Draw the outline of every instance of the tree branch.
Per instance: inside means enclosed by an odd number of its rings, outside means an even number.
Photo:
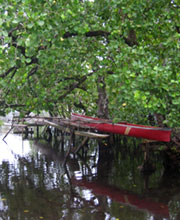
[[[111,33],[106,31],[100,30],[96,31],[90,31],[85,34],[87,38],[88,37],[94,37],[101,36],[108,37]]]
[[[18,25],[18,26],[14,28],[9,31],[8,36],[12,38],[12,46],[13,46],[18,49],[19,49],[22,55],[26,58],[30,58],[31,60],[31,62],[30,63],[26,63],[26,66],[30,65],[34,63],[38,63],[38,58],[34,56],[30,57],[26,56],[26,48],[23,46],[17,45],[17,41],[18,37],[13,35],[13,32],[19,30],[21,26],[21,24]],[[38,51],[44,49],[42,46],[39,46]]]
[[[77,80],[76,81],[80,79],[76,77],[65,77],[60,79],[56,82],[59,83],[65,81],[73,80]]]
[[[101,36],[108,37],[111,33],[106,31],[100,30],[96,30],[98,31],[90,31],[86,33],[85,34],[86,37],[95,37],[100,36],[103,37]],[[78,33],[74,33],[66,32],[63,36],[63,38],[69,38],[74,36],[78,36],[79,34]]]
[[[10,74],[13,70],[17,70],[17,67],[14,66],[14,67],[9,68],[6,72],[0,75],[0,78],[4,78]]]
[[[2,110],[2,106],[4,108],[8,108],[21,107],[25,107],[25,105],[23,104],[8,104],[4,101],[1,101],[0,99],[0,105]]]
[[[27,78],[28,78],[29,80],[30,76],[34,75],[37,71],[38,70],[38,66],[36,66],[32,68],[28,74]]]
[[[75,89],[79,87],[82,83],[86,81],[86,80],[89,76],[93,75],[94,72],[95,71],[91,72],[88,74],[82,77],[78,82],[71,84],[69,88],[65,93],[60,96],[59,96],[58,100],[60,100],[64,98]]]
[[[20,22],[18,25],[10,30],[8,34],[8,37],[12,37],[12,33],[17,30],[21,28],[19,27],[22,27],[22,24]]]
[[[17,71],[17,68],[15,68],[14,71],[9,80],[8,83],[9,84],[15,75]]]
[[[136,35],[135,31],[131,29],[129,32],[128,37],[124,37],[123,35],[119,35],[119,37],[124,39],[125,43],[130,46],[138,45],[136,37]],[[98,31],[90,31],[84,34],[87,37],[105,37],[107,38],[110,34],[111,36],[111,32],[109,32],[101,30],[96,30]],[[74,32],[75,33],[66,32],[63,36],[64,39],[76,36],[80,35],[79,34]]]

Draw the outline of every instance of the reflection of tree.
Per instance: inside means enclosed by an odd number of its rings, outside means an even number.
[[[6,220],[8,215],[13,219],[37,219],[41,216],[47,219],[78,219],[87,217],[91,214],[92,210],[95,210],[93,215],[101,219],[100,217],[104,212],[100,201],[97,202],[98,199],[94,197],[89,199],[86,199],[85,195],[82,195],[83,190],[75,189],[69,185],[69,182],[67,178],[67,173],[63,175],[65,171],[62,165],[62,158],[56,150],[51,150],[51,154],[46,147],[41,146],[41,151],[46,152],[47,157],[40,155],[37,153],[33,156],[18,158],[18,162],[17,167],[5,162],[0,166],[0,189],[6,199],[4,202],[4,207],[7,203],[7,210],[0,214]],[[69,170],[72,175],[74,167],[78,168],[74,164],[75,161],[69,160],[67,164],[68,172]],[[83,207],[84,212],[80,211]]]
[[[117,147],[113,148],[114,154],[108,154],[109,151],[108,146],[106,146],[101,143],[100,147],[105,147],[101,152],[101,156],[98,161],[98,172],[97,174],[100,181],[102,181],[103,177],[108,177],[106,179],[106,183],[112,184],[124,189],[128,189],[137,193],[141,193],[144,198],[151,198],[152,200],[161,202],[165,204],[164,206],[169,206],[168,202],[175,204],[174,212],[170,208],[170,214],[174,213],[174,217],[178,218],[179,210],[179,203],[174,201],[173,197],[179,191],[176,187],[172,186],[167,186],[168,181],[166,180],[170,178],[163,178],[162,173],[162,167],[163,161],[157,153],[151,152],[153,161],[157,166],[158,170],[154,173],[149,175],[141,175],[137,168],[140,163],[142,163],[142,160],[136,152],[143,156],[142,151],[137,150],[137,148],[134,152],[135,146],[130,145],[130,146],[119,145],[119,151]],[[172,189],[170,195],[165,192],[169,191],[169,187],[176,190],[174,192]],[[162,217],[155,216],[154,219],[162,219]],[[178,188],[180,184],[176,184]],[[172,179],[173,184],[175,179]],[[108,178],[113,177],[114,178]]]
[[[62,192],[55,188],[53,188],[53,184],[55,184],[54,180],[51,180],[51,173],[47,172],[48,174],[47,176],[43,170],[49,170],[51,166],[43,160],[37,160],[37,158],[33,160],[25,158],[19,158],[18,169],[14,167],[7,169],[8,166],[2,166],[2,170],[4,171],[4,175],[0,177],[1,182],[0,187],[2,192],[3,190],[8,206],[8,212],[9,216],[13,216],[16,219],[24,219],[25,215],[31,215],[40,216],[46,214],[50,217],[55,216],[52,210],[53,205],[60,206],[65,202],[58,198],[63,197],[64,193],[64,189]],[[60,177],[61,173],[56,172],[57,178],[60,183]],[[24,210],[29,210],[29,213],[24,213]],[[59,211],[58,215],[62,215]],[[59,202],[53,202],[57,200]]]
[[[1,199],[4,198],[7,200],[2,200],[3,204],[0,215],[3,220],[9,216],[13,219],[38,219],[43,216],[46,219],[106,219],[109,212],[109,218],[115,216],[121,219],[135,219],[142,220],[147,219],[146,213],[117,202],[112,198],[104,193],[100,194],[94,192],[90,189],[73,184],[72,180],[77,171],[81,171],[81,177],[84,177],[88,183],[95,180],[99,185],[99,189],[103,189],[103,183],[109,188],[105,188],[105,192],[113,192],[113,189],[107,185],[113,186],[117,189],[126,189],[132,194],[142,194],[146,198],[150,198],[153,200],[165,200],[160,196],[165,194],[167,188],[161,184],[161,189],[151,184],[151,177],[156,184],[160,178],[153,174],[150,178],[150,186],[155,188],[145,191],[144,187],[143,178],[137,168],[141,161],[132,149],[126,148],[122,144],[112,149],[104,143],[99,144],[100,151],[95,152],[91,149],[87,152],[91,155],[86,155],[86,159],[78,157],[79,161],[72,157],[69,158],[66,164],[66,168],[62,166],[65,154],[60,152],[55,148],[53,149],[41,143],[36,143],[37,152],[32,156],[18,158],[18,164],[14,165],[4,161],[0,166],[0,183]],[[175,190],[167,198],[165,205],[169,201],[174,201]],[[96,172],[90,172],[95,168]],[[93,155],[97,156],[96,160]],[[171,208],[174,203],[171,203]]]
[[[102,142],[98,142],[99,148],[99,155],[97,167],[97,177],[100,179],[107,179],[111,171],[112,167],[113,156],[112,151],[112,147],[106,143]]]

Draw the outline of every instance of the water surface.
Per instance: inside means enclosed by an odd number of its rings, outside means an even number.
[[[91,140],[88,145],[89,149],[86,159],[71,155],[65,166],[63,165],[65,154],[56,148],[52,148],[51,144],[44,141],[23,140],[21,135],[9,134],[4,141],[2,141],[3,133],[1,130],[0,141],[0,219],[21,220],[30,219],[34,220],[38,219],[57,220],[62,219],[77,220],[93,220],[97,219],[114,220],[164,220],[169,219],[176,220],[180,219],[180,178],[168,177],[164,174],[163,164],[157,153],[153,156],[156,167],[156,171],[150,175],[143,175],[138,168],[142,163],[143,159],[143,153],[138,147],[133,148],[127,144],[118,144],[119,151],[111,152],[106,144],[101,144],[100,148],[107,147],[106,152],[99,151],[99,146],[97,142]],[[64,146],[68,147],[68,135]]]

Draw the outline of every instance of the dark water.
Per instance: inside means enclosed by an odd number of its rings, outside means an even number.
[[[6,143],[2,141],[3,133],[0,137],[0,219],[5,220],[18,220],[35,219],[57,220],[62,219],[77,220],[102,220],[165,220],[167,219],[176,220],[180,219],[180,178],[176,177],[167,177],[164,172],[162,161],[156,152],[153,156],[153,162],[156,166],[156,171],[150,175],[142,175],[138,168],[142,164],[143,158],[143,154],[139,147],[133,148],[128,144],[119,144],[119,149],[111,153],[106,144],[99,146],[97,142],[91,140],[88,145],[89,149],[86,159],[71,156],[64,167],[63,165],[65,154],[54,148],[44,141],[36,141],[22,140],[21,136],[9,134],[6,139]],[[103,148],[107,149],[103,154]],[[68,140],[64,146],[68,145]]]

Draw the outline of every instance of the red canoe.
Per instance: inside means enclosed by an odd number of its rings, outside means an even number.
[[[159,141],[168,142],[170,141],[171,131],[172,130],[168,128],[164,128],[149,126],[139,125],[127,123],[113,123],[108,120],[104,119],[102,119],[86,116],[73,113],[71,117],[71,119],[75,122],[83,125],[84,126],[88,128],[92,128],[99,131],[110,133],[118,134],[135,137]]]

